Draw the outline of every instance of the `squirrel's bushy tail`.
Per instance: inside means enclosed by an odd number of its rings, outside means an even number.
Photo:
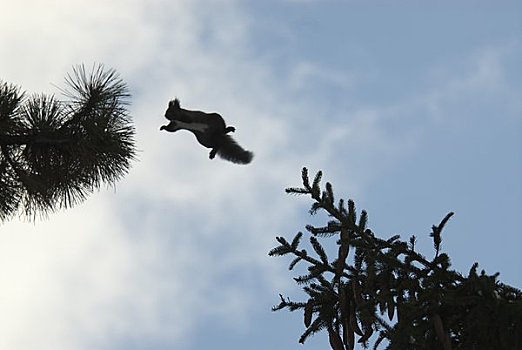
[[[227,135],[223,135],[223,139],[221,144],[217,152],[220,157],[231,162],[239,164],[247,164],[251,162],[253,158],[253,153],[242,148],[231,136]]]

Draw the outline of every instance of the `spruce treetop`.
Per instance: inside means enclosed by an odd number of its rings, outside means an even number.
[[[306,273],[293,278],[303,288],[308,300],[296,302],[280,294],[280,303],[273,307],[274,311],[285,309],[303,311],[305,330],[299,340],[302,344],[313,334],[326,331],[332,350],[353,350],[357,342],[367,349],[373,342],[373,349],[403,350],[416,349],[467,349],[479,350],[500,349],[505,350],[522,349],[522,291],[497,281],[498,274],[488,275],[483,271],[477,273],[478,263],[474,264],[466,276],[452,269],[449,256],[441,251],[442,231],[454,213],[448,213],[438,225],[433,225],[430,236],[433,240],[435,253],[429,258],[418,252],[415,245],[416,237],[412,236],[406,243],[397,235],[383,240],[367,227],[368,216],[364,209],[358,216],[353,200],[335,202],[332,184],[328,183],[321,189],[322,172],[318,172],[311,182],[307,170],[303,167],[302,176],[303,187],[287,188],[286,193],[311,196],[313,202],[310,211],[312,215],[323,211],[329,218],[328,224],[319,227],[307,225],[310,249],[302,249],[303,232],[298,232],[291,241],[281,237],[275,238],[279,244],[269,252],[269,256],[293,256],[288,269],[293,270],[297,265],[306,264]],[[321,242],[334,236],[337,248],[333,258]]]

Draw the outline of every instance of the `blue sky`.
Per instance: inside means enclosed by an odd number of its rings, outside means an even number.
[[[354,199],[358,208],[368,210],[371,228],[382,237],[417,235],[420,249],[429,256],[432,248],[428,233],[450,210],[455,212],[442,239],[456,269],[466,273],[475,261],[490,274],[500,271],[500,281],[521,288],[522,137],[522,1],[273,1],[55,0],[51,1],[23,0],[0,4],[0,13],[7,14],[0,24],[0,79],[20,85],[30,93],[55,93],[74,64],[100,62],[119,71],[133,94],[130,112],[135,122],[139,159],[126,177],[113,188],[102,188],[81,205],[32,223],[20,217],[0,225],[0,348],[13,350],[40,349],[135,349],[326,349],[325,335],[315,336],[303,346],[296,342],[303,329],[301,315],[269,312],[281,293],[296,299],[304,296],[292,282],[286,259],[266,256],[279,235],[291,237],[311,221],[320,222],[324,217],[308,217],[308,199],[285,196],[284,187],[300,185],[300,169],[306,165],[312,173],[321,169],[339,197]],[[189,133],[167,134],[158,131],[167,102],[177,95],[184,107],[219,112],[238,129],[234,137],[246,148],[255,151],[255,162],[245,167],[207,158],[207,153]]]

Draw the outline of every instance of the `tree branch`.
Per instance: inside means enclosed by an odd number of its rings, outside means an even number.
[[[64,144],[72,141],[72,138],[59,138],[49,137],[38,135],[0,135],[0,146],[15,146],[37,144]]]

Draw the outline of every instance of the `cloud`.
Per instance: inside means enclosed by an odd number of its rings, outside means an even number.
[[[1,326],[4,331],[0,347],[14,350],[31,348],[48,349],[68,349],[107,348],[134,339],[137,345],[154,339],[171,345],[186,341],[197,323],[209,318],[236,325],[247,319],[248,311],[255,304],[256,294],[244,293],[244,285],[233,283],[255,273],[270,286],[283,286],[277,268],[268,263],[267,252],[286,212],[291,218],[294,210],[282,205],[282,187],[299,172],[298,159],[284,164],[288,125],[279,115],[270,115],[271,106],[278,97],[259,62],[245,62],[248,46],[244,42],[242,14],[233,3],[224,2],[198,7],[192,2],[118,2],[113,3],[56,1],[45,4],[27,1],[2,7],[12,15],[2,28],[2,39],[9,55],[2,55],[1,65],[11,67],[4,79],[19,84],[31,92],[54,91],[48,82],[55,82],[77,62],[99,61],[116,68],[129,83],[134,96],[131,112],[135,116],[140,160],[113,193],[105,191],[91,196],[86,203],[33,224],[14,220],[1,226]],[[220,110],[238,129],[236,139],[257,153],[255,164],[243,168],[217,160],[210,162],[207,158],[208,150],[202,149],[191,135],[169,135],[158,130],[166,102],[177,93],[188,107]],[[278,157],[277,166],[270,164],[271,157]]]
[[[520,91],[511,80],[515,69],[510,62],[520,56],[520,45],[513,42],[508,42],[483,47],[470,55],[465,61],[465,69],[459,72],[451,70],[442,71],[438,68],[431,73],[435,88],[422,96],[422,103],[427,105],[430,116],[439,122],[443,122],[449,119],[464,122],[478,118],[482,113],[484,106],[491,105],[507,109],[502,115],[502,119],[518,115],[517,111],[522,111],[522,105],[518,97]],[[461,106],[466,106],[466,110],[460,110]],[[458,115],[450,113],[459,113]]]
[[[0,323],[5,335],[0,341],[3,348],[20,349],[39,347],[43,349],[62,348],[79,349],[84,336],[83,332],[97,334],[97,327],[103,324],[112,311],[106,307],[113,301],[124,302],[127,286],[123,279],[128,273],[130,250],[117,223],[110,220],[108,216],[110,209],[104,206],[104,201],[93,201],[68,212],[54,215],[52,220],[36,224],[15,222],[6,223],[2,227],[0,255],[2,262],[0,302],[1,313]],[[95,220],[85,218],[84,213],[91,215]]]
[[[302,61],[292,68],[289,85],[297,89],[311,86],[317,88],[317,84],[325,84],[329,85],[335,89],[347,90],[348,89],[353,88],[356,83],[354,77],[348,75],[346,71],[336,70],[312,62]]]

